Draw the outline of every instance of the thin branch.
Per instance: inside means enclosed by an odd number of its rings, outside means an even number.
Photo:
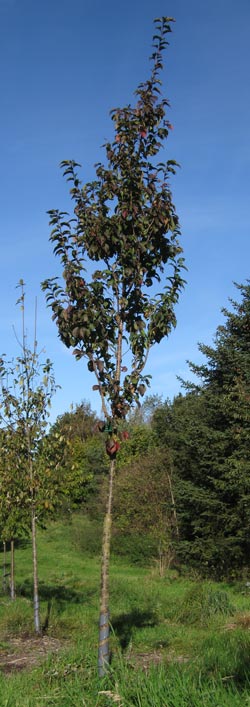
[[[16,340],[21,349],[23,350],[23,347],[21,342],[18,337],[16,332],[15,327],[16,326],[12,325],[13,332]]]
[[[34,343],[33,354],[35,358],[35,356],[37,352],[37,297],[35,297],[35,306],[34,323]]]
[[[89,359],[92,363],[94,372],[98,383],[100,396],[101,396],[102,405],[102,409],[104,416],[105,416],[107,420],[109,416],[105,401],[101,383],[100,380],[96,363],[93,354],[88,354]]]

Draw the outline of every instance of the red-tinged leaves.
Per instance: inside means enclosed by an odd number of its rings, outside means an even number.
[[[73,352],[73,354],[76,358],[78,360],[84,356],[85,354],[83,353],[85,352],[80,349],[74,349]]]
[[[71,194],[74,204],[74,219],[60,211],[50,211],[54,252],[60,260],[64,274],[64,281],[62,287],[53,278],[42,283],[62,340],[68,347],[73,346],[76,359],[86,356],[89,370],[95,374],[98,383],[93,387],[102,395],[102,406],[111,417],[123,420],[132,404],[139,403],[139,397],[145,393],[148,381],[142,374],[150,347],[167,335],[175,324],[174,308],[183,284],[181,276],[182,263],[179,242],[179,225],[169,185],[169,174],[175,171],[176,163],[172,160],[157,163],[156,157],[165,144],[171,125],[167,119],[168,101],[161,94],[161,82],[159,76],[163,66],[163,51],[167,43],[166,36],[170,30],[171,18],[163,18],[156,21],[156,33],[153,40],[152,69],[149,79],[136,89],[136,105],[111,110],[111,117],[114,122],[114,138],[105,143],[106,157],[105,163],[98,162],[95,166],[96,179],[81,186],[77,171],[79,166],[73,161],[64,161],[61,166],[67,179],[71,182]],[[130,350],[132,360],[131,375],[123,364],[123,346]],[[153,296],[156,283],[161,283],[163,292]],[[88,265],[98,263],[97,269]]]
[[[121,437],[123,440],[127,440],[129,439],[129,435],[128,431],[124,430],[123,432],[122,430]]]
[[[102,372],[104,369],[104,361],[98,360],[97,359],[96,363],[97,369],[100,371],[98,372]]]

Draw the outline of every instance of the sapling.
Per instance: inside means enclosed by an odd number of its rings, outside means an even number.
[[[161,96],[161,82],[159,76],[163,66],[162,59],[171,27],[171,18],[165,17],[155,20],[155,33],[153,38],[152,69],[148,80],[140,84],[135,93],[135,104],[113,109],[111,113],[115,134],[113,140],[105,142],[106,161],[96,164],[96,179],[82,185],[78,175],[78,164],[73,160],[63,161],[61,165],[69,183],[75,211],[72,215],[58,210],[49,211],[52,230],[50,238],[62,266],[62,279],[55,277],[44,281],[42,285],[58,329],[60,339],[73,353],[77,360],[84,358],[96,381],[93,389],[99,392],[104,421],[99,425],[106,435],[106,449],[110,459],[109,487],[103,535],[99,653],[99,674],[103,676],[109,663],[109,565],[113,488],[116,456],[119,451],[119,429],[131,407],[139,402],[150,382],[150,376],[144,372],[149,352],[155,343],[160,343],[176,324],[175,307],[184,282],[182,277],[183,263],[179,241],[179,224],[169,185],[169,176],[175,172],[176,162],[172,159],[156,162],[158,152],[164,158],[163,146],[172,126],[165,116],[169,101]]]
[[[22,331],[20,339],[16,336],[20,351],[20,355],[8,362],[4,354],[0,359],[0,379],[1,383],[0,406],[0,417],[7,442],[4,462],[5,476],[1,476],[1,484],[5,480],[6,497],[1,492],[1,504],[4,503],[6,525],[15,537],[27,530],[28,520],[32,535],[33,574],[34,614],[34,624],[36,633],[40,633],[36,528],[39,514],[44,511],[44,480],[38,462],[39,446],[46,432],[48,415],[50,410],[51,399],[56,390],[53,368],[50,360],[41,361],[42,352],[39,352],[36,335],[36,311],[35,315],[34,340],[31,349],[28,344],[25,323],[25,300],[24,283],[21,279],[19,285],[21,293],[17,303],[21,305],[22,315]],[[8,507],[8,493],[12,500]],[[8,536],[13,540],[12,534]]]

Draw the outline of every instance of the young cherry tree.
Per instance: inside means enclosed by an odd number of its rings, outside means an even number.
[[[49,359],[42,363],[38,349],[36,337],[36,314],[35,319],[34,341],[31,349],[28,345],[25,324],[25,316],[24,307],[25,303],[24,282],[20,280],[21,295],[18,301],[21,305],[22,315],[22,333],[19,341],[20,355],[8,363],[4,355],[0,359],[0,380],[1,384],[0,401],[0,421],[9,437],[6,460],[2,460],[5,465],[5,491],[8,483],[12,502],[8,511],[8,493],[5,499],[5,524],[16,532],[16,537],[23,524],[27,532],[27,514],[29,516],[32,538],[34,614],[34,624],[36,633],[40,633],[36,528],[39,515],[43,515],[46,508],[44,468],[40,474],[39,454],[41,443],[46,431],[51,399],[56,390],[52,364]],[[14,444],[15,460],[11,457],[10,438]],[[13,503],[17,509],[13,519]]]
[[[149,375],[145,375],[145,368],[150,348],[169,334],[176,321],[174,310],[183,284],[182,274],[183,262],[179,240],[179,225],[169,185],[169,175],[175,172],[176,161],[156,162],[156,156],[163,148],[171,126],[165,116],[168,101],[161,96],[160,73],[163,67],[163,52],[167,44],[167,36],[171,29],[171,18],[155,19],[155,34],[153,38],[152,68],[149,79],[137,87],[135,106],[130,105],[110,111],[115,133],[113,141],[105,143],[106,159],[104,164],[96,164],[96,180],[81,185],[77,172],[78,164],[73,161],[64,161],[61,166],[71,186],[71,194],[74,204],[74,216],[57,210],[50,211],[51,237],[55,255],[59,257],[63,271],[61,282],[57,277],[46,280],[42,285],[57,325],[60,338],[68,348],[72,347],[77,360],[85,358],[96,379],[93,389],[99,391],[107,436],[106,447],[110,460],[109,488],[103,538],[100,626],[99,657],[99,675],[103,674],[109,661],[109,639],[108,585],[112,500],[115,460],[119,445],[117,434],[119,425],[129,410],[145,392],[149,382]],[[161,293],[157,289],[162,282]]]

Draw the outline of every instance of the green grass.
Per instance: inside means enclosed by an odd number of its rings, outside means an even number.
[[[41,622],[47,626],[47,636],[55,638],[60,642],[60,650],[55,654],[48,655],[39,666],[6,674],[0,672],[0,707],[134,707],[250,707],[250,621],[249,598],[243,587],[209,582],[195,582],[171,572],[161,579],[153,569],[132,566],[112,557],[111,570],[111,595],[110,600],[112,631],[111,639],[112,661],[109,675],[99,682],[96,667],[97,661],[100,561],[97,555],[93,557],[83,550],[84,541],[79,552],[77,541],[86,530],[90,537],[90,525],[79,515],[73,518],[71,523],[54,523],[48,530],[39,533],[38,545],[41,609]],[[13,602],[5,595],[0,596],[0,655],[12,647],[12,637],[32,637],[33,631],[31,546],[27,544],[16,551],[17,600]]]

